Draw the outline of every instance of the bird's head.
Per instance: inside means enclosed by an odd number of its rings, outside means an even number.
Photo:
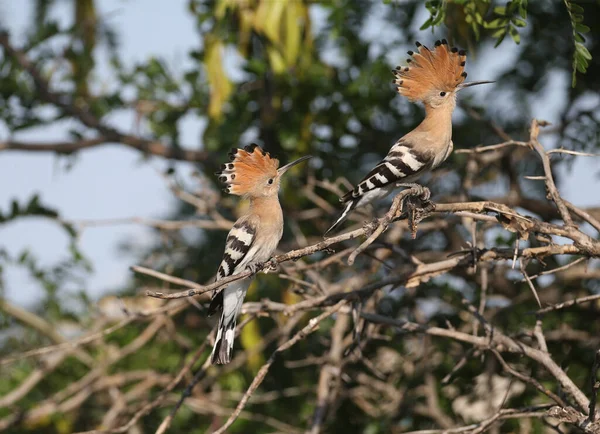
[[[436,41],[433,51],[418,42],[416,43],[418,52],[408,51],[411,58],[407,60],[407,66],[398,66],[393,72],[397,78],[393,81],[397,86],[398,92],[414,102],[419,101],[432,108],[443,108],[451,110],[455,108],[457,92],[467,87],[494,82],[488,81],[464,82],[468,74],[464,70],[466,62],[466,52],[453,47],[449,49],[447,41]]]
[[[305,156],[279,168],[279,160],[271,157],[269,153],[265,151],[256,144],[252,144],[243,149],[233,148],[229,154],[231,162],[225,164],[221,166],[221,172],[217,172],[218,179],[225,184],[224,191],[231,194],[253,198],[268,197],[277,196],[279,189],[281,177],[285,174],[288,169],[297,164],[312,157],[310,156]]]

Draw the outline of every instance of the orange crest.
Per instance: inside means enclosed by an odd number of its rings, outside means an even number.
[[[464,70],[466,59],[466,52],[453,47],[449,50],[447,41],[445,39],[436,41],[433,51],[416,41],[419,53],[407,52],[413,59],[407,59],[408,66],[398,66],[393,72],[397,78],[393,81],[398,87],[398,92],[413,102],[426,99],[433,90],[449,92],[455,90],[465,79],[467,74]]]
[[[273,178],[277,176],[277,170],[280,162],[256,144],[252,144],[242,149],[233,148],[229,154],[231,162],[221,166],[221,172],[215,172],[219,177],[218,179],[226,185],[223,191],[236,195],[244,195],[248,193],[259,183],[265,180],[265,178]]]

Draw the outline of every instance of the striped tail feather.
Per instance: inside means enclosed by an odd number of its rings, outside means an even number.
[[[330,228],[325,232],[324,236],[326,236],[340,226],[346,219],[350,213],[358,204],[360,198],[355,198],[357,199],[347,201],[343,210],[338,218]]]
[[[228,318],[225,317],[225,312],[223,312],[219,321],[215,342],[211,356],[211,364],[226,364],[231,361],[234,343],[236,323],[236,315],[231,316]]]
[[[211,356],[211,363],[216,364],[226,364],[230,362],[232,357],[235,336],[236,320],[241,310],[246,293],[251,282],[251,279],[245,279],[230,284],[214,297],[209,310],[215,311],[221,308],[222,312],[219,320],[215,342]],[[241,271],[236,268],[235,272]]]

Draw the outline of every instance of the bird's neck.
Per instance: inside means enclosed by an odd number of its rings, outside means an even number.
[[[278,196],[275,196],[251,198],[250,205],[250,212],[258,216],[264,224],[268,225],[273,224],[277,225],[282,224],[283,220],[282,210],[279,201]]]
[[[433,138],[440,142],[447,143],[451,140],[452,132],[452,115],[454,107],[450,106],[433,107],[427,104],[425,106],[426,114],[425,118],[417,128],[417,130],[428,133]]]

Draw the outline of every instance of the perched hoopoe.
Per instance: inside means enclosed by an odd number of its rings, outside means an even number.
[[[249,211],[237,220],[228,235],[222,261],[218,269],[217,280],[242,272],[247,269],[255,271],[257,266],[270,259],[282,236],[283,230],[283,216],[278,197],[281,176],[291,167],[311,157],[305,156],[278,169],[279,161],[253,143],[243,149],[232,149],[230,156],[231,162],[223,165],[217,174],[220,180],[226,185],[225,192],[250,198]],[[222,309],[211,359],[212,364],[225,364],[230,362],[233,349],[237,315],[241,309],[245,295],[250,284],[250,279],[244,279],[232,283],[214,293],[208,311],[209,316]]]
[[[338,227],[347,217],[352,210],[386,196],[397,187],[407,186],[425,173],[436,168],[448,158],[453,148],[451,117],[456,104],[456,92],[470,86],[492,82],[484,81],[463,83],[467,75],[464,71],[466,52],[455,48],[449,49],[446,40],[436,41],[434,51],[417,42],[418,53],[407,52],[413,58],[407,60],[410,66],[398,67],[393,71],[398,92],[413,102],[421,101],[424,105],[427,114],[420,125],[397,141],[386,156],[355,188],[340,199],[345,205],[340,216],[326,234]]]

